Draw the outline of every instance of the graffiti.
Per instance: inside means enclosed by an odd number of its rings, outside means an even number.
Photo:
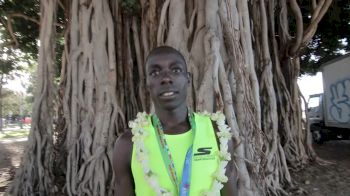
[[[331,104],[329,109],[332,119],[340,123],[345,123],[350,122],[350,78],[349,78],[342,80],[335,83],[330,86],[331,98],[330,97]]]

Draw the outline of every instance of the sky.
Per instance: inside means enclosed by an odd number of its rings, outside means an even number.
[[[299,78],[298,80],[298,84],[300,88],[301,93],[302,93],[306,100],[308,100],[309,96],[313,94],[323,93],[323,88],[322,73],[320,72],[316,72],[318,73],[314,76],[309,76],[305,75]]]
[[[26,88],[29,84],[29,74],[21,73],[21,77],[15,76],[14,80],[9,80],[7,84],[4,85],[4,88],[7,88],[16,92],[25,93],[26,93]]]

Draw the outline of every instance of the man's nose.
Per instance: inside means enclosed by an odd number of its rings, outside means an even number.
[[[162,81],[161,79],[161,84],[165,84],[172,83],[172,78],[171,74],[167,71],[164,71],[162,74],[162,79],[161,77]]]

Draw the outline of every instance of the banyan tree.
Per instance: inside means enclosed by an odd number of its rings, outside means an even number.
[[[297,0],[118,0],[40,0],[40,42],[37,75],[37,82],[32,125],[28,143],[22,163],[10,191],[10,195],[114,195],[114,178],[112,164],[112,153],[115,140],[128,126],[128,121],[134,118],[139,111],[152,111],[152,104],[145,88],[145,59],[149,51],[156,46],[166,45],[174,47],[184,54],[191,74],[191,84],[188,90],[188,104],[193,110],[210,112],[223,111],[233,134],[234,148],[233,163],[238,172],[238,192],[243,196],[262,195],[287,195],[290,189],[296,186],[290,174],[291,170],[302,168],[317,158],[312,148],[307,124],[303,123],[301,105],[303,101],[297,84],[300,68],[300,51],[309,43],[317,28],[318,24],[331,4],[332,0],[310,0],[309,18],[306,22]],[[61,56],[56,54],[58,37],[62,38],[64,49]],[[64,24],[57,22],[58,14],[64,15]],[[64,33],[57,33],[57,25],[64,26]],[[59,84],[54,72],[60,67]],[[60,58],[61,65],[57,65],[56,58]]]

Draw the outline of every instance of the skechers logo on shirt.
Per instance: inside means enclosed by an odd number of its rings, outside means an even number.
[[[194,156],[205,155],[207,155],[211,153],[211,151],[212,147],[205,147],[203,148],[199,148],[197,149],[197,153],[194,154]]]
[[[197,148],[196,153],[194,153],[194,161],[205,160],[211,160],[215,158],[214,155],[210,155],[211,153],[211,151],[212,147],[203,147],[201,148]]]

